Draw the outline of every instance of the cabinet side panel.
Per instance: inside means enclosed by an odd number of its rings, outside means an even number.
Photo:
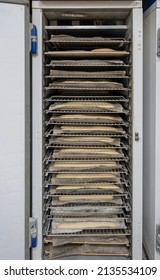
[[[33,56],[32,64],[33,66],[32,73],[32,213],[33,217],[37,218],[38,222],[38,240],[37,247],[32,250],[32,258],[36,260],[41,259],[42,245],[42,11],[38,9],[36,10],[33,9],[32,16],[32,22],[37,26],[38,44],[37,55]]]
[[[132,212],[133,210],[132,219],[132,249],[133,259],[142,259],[142,165],[143,159],[142,155],[143,143],[143,81],[143,38],[142,15],[142,9],[133,9],[133,31],[132,35],[133,45],[133,57],[132,61],[133,65],[133,81],[132,85],[133,89],[132,91],[133,95],[133,146],[133,178],[132,201]],[[136,133],[139,133],[139,141],[136,141],[135,136]]]
[[[0,259],[25,259],[25,184],[25,104],[25,7],[21,5],[7,4],[0,3],[0,36],[1,40],[0,49],[0,90],[1,94],[0,111],[0,128],[1,132],[0,141],[0,194],[1,199],[0,208],[0,223],[1,227],[0,250]]]
[[[155,91],[156,63],[156,11],[153,11],[150,15],[144,18],[144,174],[144,187],[143,191],[144,195],[144,217],[143,215],[144,225],[143,233],[144,239],[144,244],[148,253],[150,258],[154,260],[155,240],[155,116],[156,102]]]
[[[155,165],[156,164],[155,168],[156,172],[155,185],[156,186],[155,191],[155,208],[156,206],[155,213],[155,227],[158,225],[160,225],[160,122],[160,91],[160,57],[156,56],[156,97],[155,95],[156,101],[156,119],[155,123],[156,127],[156,155],[155,153],[156,161]],[[156,21],[157,27],[155,32],[157,37],[157,34],[160,27],[160,9],[159,7],[156,11]],[[160,260],[160,253],[156,251],[155,252],[155,258],[156,260]],[[156,245],[155,243],[155,247],[156,249]],[[156,227],[155,230],[156,232]],[[157,38],[156,39],[157,42]]]

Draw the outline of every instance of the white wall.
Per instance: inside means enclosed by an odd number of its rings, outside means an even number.
[[[24,143],[25,117],[25,63],[25,23],[24,19],[25,13],[23,5],[4,4],[0,3],[0,259],[24,259],[24,189],[25,185],[24,178],[25,167],[24,160],[25,147]]]

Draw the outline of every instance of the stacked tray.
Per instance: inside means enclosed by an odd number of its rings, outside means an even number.
[[[45,92],[45,118],[44,125],[46,129],[44,134],[45,138],[44,177],[44,253],[49,259],[77,255],[102,255],[114,258],[131,258],[129,235],[131,235],[131,212],[130,201],[131,197],[130,186],[130,167],[129,163],[130,157],[130,116],[131,112],[130,99],[130,80],[128,60],[130,53],[128,47],[130,43],[123,38],[85,37],[76,37],[62,34],[56,35],[52,34],[46,42],[46,48],[45,55],[46,59]]]

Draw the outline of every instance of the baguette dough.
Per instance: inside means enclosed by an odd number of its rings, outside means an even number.
[[[59,35],[51,35],[51,41],[56,41],[60,42],[67,41],[65,42],[69,41],[70,43],[70,41],[74,42],[78,41],[79,42],[83,41],[81,42],[87,41],[92,42],[96,41],[97,42],[110,42],[114,41],[119,42],[125,42],[125,39],[123,38],[119,38],[115,37],[111,38],[102,37],[98,36],[94,37],[77,37],[70,35],[65,34],[61,34]]]
[[[71,149],[73,148],[63,148],[65,149],[60,149],[60,153],[75,153],[73,154],[78,153],[80,153],[85,154],[83,153],[89,154],[87,153],[91,153],[95,154],[93,153],[101,154],[118,155],[116,156],[120,155],[120,152],[118,150],[114,149],[109,149],[103,148],[105,149],[99,148],[100,149],[94,148],[96,149],[92,148],[86,148],[88,149],[80,148],[76,149],[78,148]]]
[[[121,122],[122,120],[122,118],[116,115],[115,116],[109,115],[90,114],[89,115],[85,114],[63,114],[65,115],[61,115],[57,117],[56,116],[52,116],[51,119],[57,119],[55,118],[62,119],[86,119],[87,122],[87,119],[93,119],[97,120],[102,119],[110,121]]]
[[[66,80],[61,83],[68,84],[76,84],[74,83],[79,84],[79,83],[82,84],[89,84],[87,83],[94,84],[108,84],[106,83],[113,84],[111,83],[115,84],[114,83],[115,82],[105,81],[89,81],[91,80],[84,81],[80,81],[74,80],[76,81],[72,80]],[[115,83],[116,84],[117,84],[119,83]]]
[[[83,200],[99,201],[100,201],[104,200],[109,201],[113,200],[115,198],[111,195],[64,195],[66,196],[61,196],[59,197],[59,201],[68,201]]]
[[[94,72],[78,71],[74,71],[56,70],[50,70],[50,76],[51,78],[56,76],[57,77],[65,77],[69,78],[77,77],[75,78],[82,77],[80,78],[86,77],[84,78],[96,77],[94,78],[100,77],[98,78],[103,77],[101,78],[108,77],[106,78],[121,76],[121,77],[126,76],[126,71],[102,71]]]
[[[120,188],[116,185],[99,185],[83,186],[78,186],[80,185],[74,186],[70,186],[66,185],[68,186],[60,186],[56,187],[56,190],[70,190],[85,189],[102,189],[116,191],[120,190]]]
[[[82,87],[84,86],[85,88],[89,86],[90,87],[101,87],[120,89],[124,89],[124,87],[122,83],[113,82],[108,80],[104,81],[92,81],[88,80],[84,81],[78,80],[66,80],[61,82],[59,81],[50,83],[49,86],[50,88],[59,86],[66,87],[64,86],[74,87],[79,86],[77,87]]]
[[[51,143],[55,141],[58,142],[56,141],[64,142],[62,141],[69,142],[71,141],[72,142],[78,141],[79,143],[82,142],[100,142],[109,143],[111,144],[116,141],[116,139],[108,137],[101,136],[99,137],[91,137],[87,136],[89,137],[61,137],[51,138],[49,142]]]
[[[81,126],[63,125],[60,127],[62,131],[68,130],[71,131],[87,131],[85,132],[92,131],[96,131],[97,133],[97,127],[91,126],[83,126],[83,125]],[[107,126],[99,126],[98,129],[98,131],[106,131],[106,132],[110,131],[117,132],[117,133],[121,130],[123,129],[115,127]]]
[[[93,52],[103,52],[101,53],[105,52],[107,53],[108,52],[115,52],[115,50],[110,48],[97,48],[99,49],[94,49],[90,51]]]
[[[59,104],[52,104],[49,108],[49,110],[64,108],[70,107],[74,108],[75,107],[79,108],[79,107],[83,106],[83,108],[87,107],[91,107],[92,108],[96,106],[96,107],[108,109],[112,109],[118,107],[116,106],[121,107],[122,107],[121,104],[114,103],[113,105],[113,103],[101,102],[78,102],[74,101],[72,102],[63,102]]]
[[[44,242],[47,243],[52,243],[53,247],[55,247],[67,244],[81,244],[106,245],[124,245],[128,246],[129,245],[129,241],[125,236],[117,237],[119,236],[107,237],[90,237],[92,236],[86,237],[68,237],[60,238],[50,237],[46,236],[45,238],[44,236]]]
[[[80,163],[75,162],[71,163],[72,162],[55,162],[51,165],[54,167],[82,167],[80,168],[87,167],[92,167],[90,168],[96,167],[94,168],[103,167],[113,167],[115,168],[120,165],[117,164],[117,162],[108,161],[110,162],[104,162],[86,163],[78,162]]]
[[[62,223],[57,225],[57,229],[76,229],[91,228],[91,229],[98,228],[105,228],[103,227],[112,228],[116,228],[116,223],[114,222],[82,222],[78,223],[74,222],[75,223],[71,222],[73,223]]]
[[[104,53],[117,52],[113,49],[109,48],[102,48],[98,49],[94,49],[90,51],[92,54],[93,51],[93,53],[95,52],[98,53],[96,52],[100,53],[102,52],[102,53],[106,52]],[[78,51],[80,50],[68,50],[64,52],[68,53],[66,52],[75,53],[80,53],[78,52],[84,53],[89,52],[89,51],[83,50]]]
[[[72,66],[78,66],[76,65],[80,66],[84,65],[88,66],[92,65],[96,66],[97,65],[108,65],[106,66],[111,65],[125,65],[123,61],[121,60],[115,60],[117,59],[112,60],[110,59],[106,60],[96,59],[97,60],[93,59],[92,60],[86,59],[82,59],[80,60],[53,60],[51,61],[51,65],[68,65],[68,64]]]
[[[95,173],[91,174],[84,173],[78,174],[74,174],[75,173],[71,174],[56,174],[56,178],[67,178],[65,179],[70,178],[72,179],[77,178],[79,179],[84,178],[92,178],[90,179],[95,178],[115,178],[116,180],[117,176],[119,176],[119,173],[115,174],[117,173],[111,174],[113,173],[101,174],[96,174],[98,173],[94,174]]]
[[[91,84],[95,85],[108,84],[115,86],[113,85],[118,86],[123,86],[123,84],[115,82],[109,81],[105,80],[107,81],[89,81],[91,80],[83,81],[79,80],[79,81],[70,80],[66,80],[61,83],[66,84],[89,84],[93,85]]]
[[[64,57],[66,59],[67,57],[71,57],[73,59],[74,57],[79,58],[77,57],[83,58],[87,57],[86,58],[90,57],[94,58],[98,56],[99,57],[119,57],[119,55],[124,56],[128,55],[129,53],[128,51],[122,50],[116,50],[118,51],[111,49],[95,49],[91,51],[83,50],[77,50],[53,51],[48,51],[43,54],[45,54],[51,56],[55,58],[60,58]]]

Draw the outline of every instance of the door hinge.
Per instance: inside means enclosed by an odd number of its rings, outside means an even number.
[[[139,133],[137,131],[135,134],[135,141],[138,142],[139,142],[140,138]]]
[[[31,51],[32,55],[37,55],[37,27],[33,24],[32,23],[31,34]]]
[[[159,254],[160,252],[160,225],[157,225],[156,230],[156,249]]]
[[[37,230],[37,218],[31,217],[29,219],[29,248],[36,248],[37,246],[38,228]]]

